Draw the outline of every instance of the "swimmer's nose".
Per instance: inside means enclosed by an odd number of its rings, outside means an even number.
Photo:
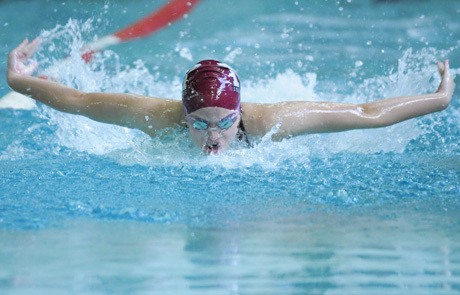
[[[216,127],[212,128],[208,128],[207,133],[209,138],[213,140],[220,138],[221,134],[220,129]]]

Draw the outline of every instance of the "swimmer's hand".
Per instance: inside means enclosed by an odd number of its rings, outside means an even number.
[[[7,73],[7,78],[8,80],[12,79],[14,75],[26,76],[30,76],[35,70],[38,66],[38,63],[34,61],[30,61],[29,59],[35,52],[40,41],[38,38],[37,38],[30,42],[26,39],[19,45],[15,49],[11,51],[8,58]]]
[[[449,103],[450,102],[453,92],[455,84],[454,83],[454,79],[452,75],[450,73],[449,60],[445,60],[447,61],[437,63],[439,73],[441,77],[441,82],[436,92],[439,93],[446,95],[449,99]]]

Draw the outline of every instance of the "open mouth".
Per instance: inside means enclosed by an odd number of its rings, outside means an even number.
[[[210,144],[206,144],[205,147],[205,151],[209,154],[217,154],[219,150],[220,146],[220,144],[218,143],[214,143]]]

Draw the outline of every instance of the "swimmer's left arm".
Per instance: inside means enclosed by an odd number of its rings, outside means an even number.
[[[454,80],[449,71],[449,62],[438,62],[438,69],[441,76],[441,82],[436,92],[428,94],[391,98],[360,104],[353,104],[322,102],[285,102],[276,104],[252,106],[248,107],[251,114],[264,114],[256,119],[254,134],[263,135],[276,125],[279,126],[272,139],[280,139],[303,134],[314,133],[337,132],[355,129],[375,128],[387,126],[406,120],[446,109],[451,100],[454,87]]]

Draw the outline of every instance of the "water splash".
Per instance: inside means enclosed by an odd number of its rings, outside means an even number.
[[[434,135],[442,143],[446,129],[455,127],[455,122],[441,127],[453,114],[458,124],[458,109],[454,108],[441,114],[430,115],[420,119],[407,121],[390,127],[373,130],[357,130],[344,133],[301,136],[279,142],[272,142],[269,135],[255,140],[255,147],[251,149],[236,144],[227,154],[217,157],[202,155],[192,144],[186,130],[167,130],[157,138],[152,139],[138,131],[98,123],[82,117],[60,113],[42,106],[38,111],[42,119],[53,127],[52,144],[88,154],[108,157],[124,165],[173,166],[191,165],[197,167],[225,167],[230,169],[259,166],[269,170],[278,168],[288,162],[296,161],[308,168],[312,157],[341,153],[373,154],[378,153],[403,153],[415,141],[423,143],[423,139]],[[92,21],[82,22],[70,20],[67,24],[42,33],[42,49],[37,55],[42,71],[63,83],[85,91],[125,92],[157,97],[180,98],[182,72],[166,79],[160,73],[148,68],[143,60],[137,60],[131,65],[122,64],[118,55],[109,50],[96,54],[91,64],[85,64],[80,57],[80,50],[92,34]],[[300,100],[325,101],[338,101],[350,103],[359,103],[380,98],[435,91],[439,81],[435,63],[441,56],[448,56],[448,51],[427,48],[419,51],[407,50],[400,59],[397,66],[386,75],[367,79],[352,87],[353,91],[345,95],[332,91],[318,93],[315,88],[334,81],[322,81],[314,72],[301,75],[290,69],[268,79],[255,79],[243,82],[242,90],[243,100],[251,102],[265,103]],[[25,151],[17,150],[16,157]],[[458,148],[458,143],[450,143]],[[50,144],[43,141],[42,145]]]

